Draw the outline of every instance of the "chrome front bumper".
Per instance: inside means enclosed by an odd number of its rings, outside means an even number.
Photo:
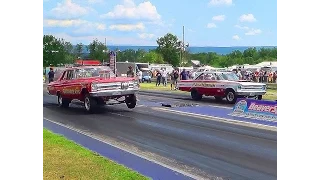
[[[266,91],[240,91],[235,93],[238,95],[241,96],[255,96],[262,95],[266,94]]]
[[[93,97],[106,97],[117,96],[121,96],[133,94],[137,93],[140,90],[138,89],[120,89],[118,90],[106,90],[102,91],[90,92],[90,95]]]

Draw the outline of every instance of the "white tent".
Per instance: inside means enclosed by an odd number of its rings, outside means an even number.
[[[261,67],[266,66],[277,67],[277,62],[275,61],[265,61],[267,62],[262,62],[258,64],[256,64],[256,66],[260,66]]]

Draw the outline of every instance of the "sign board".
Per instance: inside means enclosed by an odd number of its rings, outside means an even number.
[[[114,51],[112,51],[108,54],[110,55],[110,59],[109,64],[110,68],[114,73],[115,71],[116,57],[116,55]]]
[[[237,117],[242,117],[261,120],[272,121],[276,122],[277,120],[277,102],[275,101],[265,101],[261,100],[249,99],[239,98],[241,99],[238,99],[233,108],[233,112],[229,115]]]

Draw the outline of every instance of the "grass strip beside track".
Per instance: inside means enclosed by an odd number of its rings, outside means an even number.
[[[60,135],[55,134],[45,128],[43,131],[43,178],[48,180],[57,179],[79,179],[114,180],[130,180],[134,179],[139,180],[144,180],[149,178],[143,176],[136,172],[103,157],[71,141]]]
[[[143,90],[155,90],[160,91],[169,92],[173,94],[177,93],[178,94],[185,94],[190,95],[190,93],[188,92],[176,90],[171,91],[170,84],[167,84],[167,86],[163,86],[161,83],[160,86],[156,86],[154,82],[150,83],[146,83],[146,82],[144,83],[140,83],[140,89]],[[276,100],[277,98],[277,90],[276,88],[274,89],[267,89],[267,92],[263,97],[264,100]]]

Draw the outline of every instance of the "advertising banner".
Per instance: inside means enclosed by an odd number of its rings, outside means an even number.
[[[272,121],[276,122],[277,120],[277,102],[275,101],[265,101],[261,100],[249,99],[239,98],[241,99],[238,99],[233,108],[233,112],[229,115],[237,117],[243,117],[248,118],[261,120]]]
[[[109,60],[110,65],[109,65],[112,71],[115,73],[115,69],[116,59],[116,55],[114,51],[112,51],[109,53],[110,57],[110,62]]]

